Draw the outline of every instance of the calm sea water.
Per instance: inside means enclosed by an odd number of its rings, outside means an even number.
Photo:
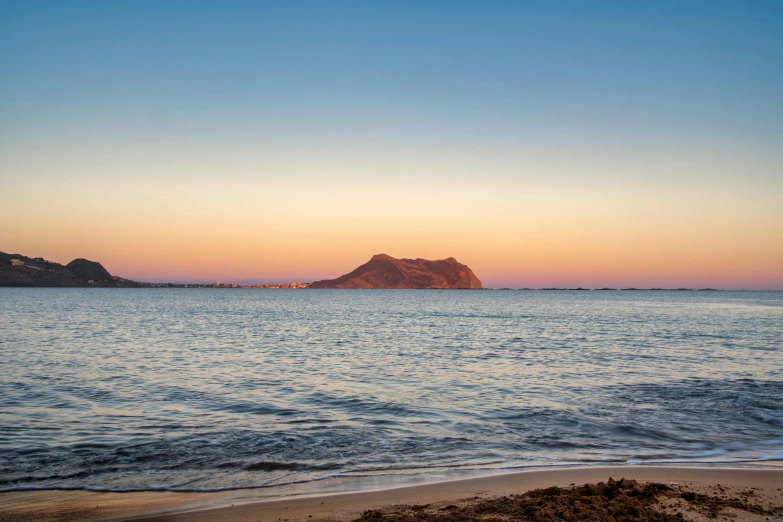
[[[40,488],[207,490],[278,485],[336,477],[382,475],[416,476],[446,469],[494,470],[502,468],[610,463],[732,463],[783,458],[783,292],[312,291],[164,289],[160,290],[8,289],[0,289],[0,491]]]

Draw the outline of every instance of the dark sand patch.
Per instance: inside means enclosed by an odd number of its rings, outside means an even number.
[[[640,484],[635,480],[623,478],[617,481],[610,479],[606,482],[566,488],[556,487],[537,489],[518,495],[509,495],[484,499],[477,497],[446,505],[437,504],[397,506],[380,510],[366,510],[356,521],[423,522],[490,521],[574,522],[579,521],[614,522],[681,522],[685,520],[728,518],[736,519],[739,511],[744,515],[741,520],[783,520],[783,502],[779,495],[759,496],[754,487],[738,491],[716,485],[707,487],[708,492],[686,485],[651,482]]]

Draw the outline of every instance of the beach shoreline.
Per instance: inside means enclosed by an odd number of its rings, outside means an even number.
[[[124,493],[58,490],[7,492],[0,495],[0,521],[63,521],[67,520],[173,522],[203,522],[211,520],[253,521],[302,520],[354,520],[367,510],[382,509],[405,504],[426,505],[455,502],[474,497],[486,498],[522,493],[529,490],[554,486],[562,487],[607,481],[609,477],[634,479],[640,482],[687,484],[702,487],[719,485],[740,490],[755,488],[783,503],[783,462],[763,462],[755,466],[735,467],[603,466],[526,470],[485,476],[386,488],[334,493],[308,493],[307,488],[290,488],[286,497],[261,496],[258,490],[238,490],[208,493],[157,492],[153,491]]]

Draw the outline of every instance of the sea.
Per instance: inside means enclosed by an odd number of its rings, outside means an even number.
[[[398,484],[427,479],[568,466],[629,465],[740,466],[783,459],[783,292],[685,291],[524,291],[169,289],[0,289],[0,491],[75,489],[99,491],[215,491],[245,488],[280,488],[293,484],[394,480]]]

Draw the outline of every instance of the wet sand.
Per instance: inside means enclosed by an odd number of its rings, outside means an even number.
[[[185,493],[155,492],[131,493],[100,493],[77,491],[18,492],[0,494],[0,521],[141,520],[148,522],[201,522],[225,520],[241,522],[282,522],[330,520],[355,520],[363,516],[365,520],[454,520],[474,517],[477,507],[489,517],[509,518],[501,512],[508,507],[510,500],[497,497],[516,495],[539,488],[579,486],[588,483],[608,482],[609,477],[635,479],[641,488],[644,483],[652,482],[666,485],[670,490],[654,501],[664,515],[679,518],[678,512],[687,520],[706,520],[729,517],[733,521],[783,520],[783,470],[770,464],[753,469],[646,467],[600,467],[529,471],[372,491],[309,496],[305,488],[288,491],[293,496],[272,500],[263,500],[270,491],[248,490],[214,493]],[[568,491],[559,493],[563,500],[568,498]],[[742,505],[759,507],[748,511]],[[531,502],[518,499],[513,502]]]

